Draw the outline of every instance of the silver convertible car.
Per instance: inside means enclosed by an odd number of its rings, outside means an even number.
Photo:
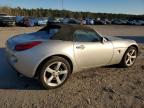
[[[36,32],[27,34],[23,34],[11,37],[6,43],[6,54],[9,62],[11,66],[15,68],[17,71],[25,76],[32,78],[37,78],[45,89],[52,89],[60,86],[65,83],[71,74],[71,73],[80,71],[86,69],[96,67],[111,65],[118,64],[123,67],[128,67],[132,66],[135,62],[138,54],[138,46],[136,42],[132,40],[127,40],[114,37],[103,37],[99,34],[93,29],[87,26],[81,25],[54,24],[50,24]]]

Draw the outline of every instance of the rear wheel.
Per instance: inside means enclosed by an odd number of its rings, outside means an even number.
[[[58,87],[62,85],[66,82],[69,77],[71,73],[71,69],[69,64],[68,61],[61,57],[55,57],[57,56],[53,57],[48,61],[47,62],[43,67],[41,70],[39,78],[41,85],[47,89],[53,89]]]
[[[125,55],[124,55],[122,60],[120,64],[122,67],[129,67],[133,65],[134,65],[134,64],[136,60],[138,51],[137,50],[135,47],[131,46],[132,47],[129,47],[125,53]]]

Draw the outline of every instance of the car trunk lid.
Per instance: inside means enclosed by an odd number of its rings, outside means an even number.
[[[36,32],[27,34],[18,35],[11,38],[7,41],[7,47],[12,50],[14,50],[14,49],[17,44],[26,43],[34,41],[45,41],[49,39],[51,34],[49,34],[45,31],[38,31],[40,32]]]

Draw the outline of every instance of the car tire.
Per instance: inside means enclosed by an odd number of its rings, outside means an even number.
[[[126,51],[123,57],[121,63],[120,61],[120,66],[125,68],[133,66],[136,60],[138,53],[137,48],[132,46],[130,46]]]
[[[47,61],[40,71],[39,78],[39,80],[42,86],[46,89],[52,89],[62,86],[68,79],[71,73],[71,68],[69,62],[65,59],[61,57],[55,56],[53,57]]]

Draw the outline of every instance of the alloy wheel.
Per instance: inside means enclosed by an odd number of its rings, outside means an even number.
[[[127,52],[125,62],[127,66],[129,66],[133,65],[137,57],[137,51],[134,49],[132,49]]]
[[[54,62],[50,64],[49,64],[45,70],[44,73],[44,75],[43,75],[45,83],[50,86],[54,87],[58,86],[64,82],[67,77],[68,73],[68,70],[66,64],[65,64],[62,62]]]

